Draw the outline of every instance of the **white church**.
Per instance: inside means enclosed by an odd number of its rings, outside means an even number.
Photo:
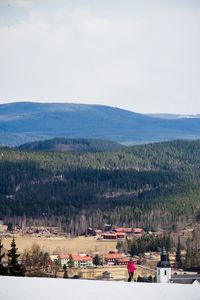
[[[169,262],[167,260],[167,253],[164,248],[161,253],[161,259],[157,264],[157,271],[156,273],[157,283],[170,283],[171,281],[171,268]]]

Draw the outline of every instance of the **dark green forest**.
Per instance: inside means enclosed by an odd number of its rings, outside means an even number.
[[[66,231],[75,234],[83,234],[89,226],[104,229],[104,223],[120,226],[138,226],[148,230],[167,229],[176,229],[177,225],[192,221],[198,221],[200,213],[200,141],[177,141],[158,143],[129,147],[123,149],[99,152],[97,147],[97,152],[51,152],[24,150],[9,148],[0,148],[0,218],[6,221],[26,219],[28,223],[37,222],[53,225],[61,224]]]
[[[124,148],[125,147],[116,142],[106,140],[94,139],[85,139],[81,138],[77,139],[73,138],[65,138],[61,137],[59,138],[55,138],[43,141],[37,141],[30,143],[26,143],[19,146],[18,149],[22,150],[47,151],[63,151],[84,152],[99,152],[115,150],[120,150]]]

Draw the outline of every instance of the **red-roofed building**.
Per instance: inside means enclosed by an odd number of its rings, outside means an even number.
[[[103,233],[102,236],[103,239],[114,240],[122,238],[125,238],[126,237],[126,233],[122,232],[113,232],[115,231],[108,233]]]
[[[103,239],[114,240],[118,239],[117,238],[117,237],[116,233],[103,233],[102,236]]]
[[[67,267],[69,259],[69,255],[67,254],[61,254],[63,255],[59,255],[59,259],[60,263],[62,266],[66,265]]]
[[[122,258],[121,258],[117,260],[116,260],[114,264],[119,265],[127,265],[130,259],[129,257],[124,257]]]
[[[126,237],[126,233],[122,232],[116,232],[115,234],[117,237],[117,239],[121,238],[125,238]]]
[[[114,231],[120,233],[118,232],[123,233],[129,234],[133,232],[133,230],[134,229],[125,227],[122,227],[114,229]]]
[[[93,261],[91,256],[86,256],[88,255],[83,256],[79,255],[72,255],[72,256],[74,263],[74,267],[77,268],[86,268],[92,266],[93,266]],[[60,262],[62,266],[64,265],[68,266],[69,259],[69,255],[68,254],[64,254],[59,256]]]
[[[88,256],[73,256],[74,263],[74,267],[76,267],[85,268],[93,266],[93,262],[92,257]]]
[[[135,235],[136,233],[138,235],[142,233],[142,229],[140,228],[134,228],[133,230]]]
[[[107,253],[109,254],[105,254],[104,257],[104,261],[107,263],[116,263],[116,262],[124,257],[124,254],[120,253]]]
[[[102,230],[96,229],[95,231],[94,229],[95,236],[98,236],[102,234]]]

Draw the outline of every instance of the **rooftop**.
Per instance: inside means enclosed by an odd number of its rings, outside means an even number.
[[[104,254],[104,259],[119,259],[124,257],[125,256],[121,253],[109,253],[105,255]]]

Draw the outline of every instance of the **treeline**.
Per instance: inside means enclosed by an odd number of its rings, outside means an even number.
[[[199,171],[200,167],[200,140],[196,141],[178,141],[158,143],[129,147],[127,147],[123,150],[117,150],[102,152],[96,152],[92,153],[86,152],[81,153],[65,152],[54,152],[24,151],[8,148],[0,148],[1,160],[16,161],[31,161],[38,162],[42,168],[53,170],[55,174],[63,171],[69,168],[75,169],[80,168],[104,170],[119,170],[130,169],[138,171],[147,170],[174,170],[184,171],[195,170]]]
[[[136,256],[134,255],[140,256],[144,255],[145,252],[159,252],[162,250],[161,249],[165,248],[167,252],[171,251],[174,245],[173,246],[173,241],[169,235],[157,236],[153,234],[145,234],[140,237],[141,238],[133,239],[128,239],[125,241],[118,241],[117,244],[116,248],[121,252],[127,252],[132,255],[130,256]]]
[[[176,142],[161,143],[131,147],[124,150],[98,153],[27,152],[6,148],[1,148],[0,153],[0,219],[8,220],[25,217],[29,220],[40,220],[51,225],[61,224],[66,231],[75,234],[84,234],[88,226],[104,229],[104,223],[121,226],[138,226],[150,230],[156,230],[160,228],[175,229],[177,223],[183,223],[198,215],[198,210],[200,206],[200,141],[191,142],[175,141]]]
[[[61,137],[62,138],[55,138],[43,141],[38,141],[24,144],[18,147],[18,149],[22,150],[41,151],[61,151],[82,152],[99,152],[115,150],[119,150],[124,148],[125,147],[116,142],[104,140],[96,139],[69,138],[65,138]]]
[[[132,256],[138,255],[137,256],[143,257],[146,252],[160,252],[164,248],[167,252],[168,260],[170,263],[169,253],[175,251],[175,263],[174,267],[179,269],[183,269],[189,271],[193,271],[200,272],[200,229],[198,226],[193,232],[191,238],[186,239],[182,237],[178,236],[178,242],[173,235],[165,234],[160,236],[153,234],[143,234],[141,237],[132,239],[128,238],[124,241],[118,241],[116,247],[119,252],[129,253]]]
[[[177,254],[177,258],[178,256],[177,263],[179,267],[182,267],[187,270],[200,272],[200,228],[194,230],[191,238],[188,239],[186,243],[186,251],[185,260],[178,252],[179,248],[178,247]],[[181,242],[180,244],[180,251],[181,249]]]

